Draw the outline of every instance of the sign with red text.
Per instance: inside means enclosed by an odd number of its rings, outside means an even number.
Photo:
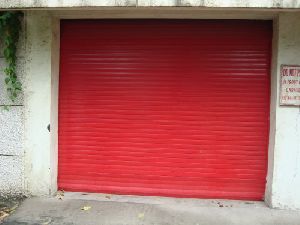
[[[281,87],[280,94],[280,105],[289,105],[300,106],[300,66],[294,65],[282,65],[281,68],[281,79],[280,83]]]

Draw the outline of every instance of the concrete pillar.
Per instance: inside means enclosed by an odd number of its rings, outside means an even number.
[[[50,123],[51,97],[51,39],[52,35],[51,24],[51,18],[47,11],[28,11],[25,16],[26,22],[26,30],[27,34],[26,41],[26,72],[24,92],[25,114],[25,149],[26,153],[25,160],[25,178],[27,189],[32,195],[45,195],[50,194],[54,184],[51,183],[51,177],[53,168],[51,163],[51,141],[50,133],[47,127]]]
[[[285,64],[300,65],[300,13],[281,13],[275,22],[274,31],[273,66],[271,90],[271,115],[270,120],[271,124],[270,135],[268,179],[266,195],[266,201],[271,207],[280,208],[300,209],[300,108],[295,106],[279,106],[280,69],[280,65]]]

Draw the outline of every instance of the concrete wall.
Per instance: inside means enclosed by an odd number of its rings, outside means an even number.
[[[51,188],[51,167],[50,163],[51,159],[50,141],[51,139],[49,130],[47,128],[50,123],[51,105],[51,42],[52,32],[50,15],[46,12],[37,11],[35,12],[26,12],[26,30],[27,34],[26,45],[26,72],[24,96],[25,112],[25,149],[26,153],[25,160],[25,172],[27,189],[34,195],[44,195],[51,194],[51,189],[56,190],[55,187]]]
[[[269,164],[268,189],[266,194],[267,200],[272,207],[285,208],[296,208],[300,209],[300,107],[286,106],[279,106],[280,65],[285,64],[300,65],[300,13],[281,13],[275,25],[275,37],[273,63],[272,99],[271,114],[271,126]]]
[[[300,0],[239,0],[46,0],[5,0],[0,2],[0,8],[27,8],[56,7],[72,7],[109,6],[133,6],[137,7],[152,6],[190,6],[213,7],[242,7],[265,8],[300,8]]]
[[[4,81],[5,75],[3,71],[5,67],[5,61],[1,51],[0,56],[0,196],[21,195],[25,194],[24,171],[25,168],[24,163],[25,152],[24,147],[24,100],[22,93],[19,97],[16,102],[12,103],[8,98]],[[22,35],[19,42],[18,51],[18,65],[17,72],[19,77],[23,80],[25,69],[24,54],[25,56],[25,36]],[[9,107],[9,111],[4,110],[2,106],[14,104]]]
[[[47,127],[50,123],[50,92],[47,88],[51,88],[51,16],[46,12],[26,12],[24,18],[23,31],[19,42],[18,51],[18,73],[23,85],[23,92],[16,102],[12,103],[8,98],[4,81],[5,75],[3,71],[5,67],[5,61],[0,53],[0,106],[9,105],[9,112],[0,107],[0,196],[23,195],[31,194],[38,195],[50,194],[50,181],[56,174],[50,175],[49,165],[51,152],[47,146],[50,146],[50,136]]]

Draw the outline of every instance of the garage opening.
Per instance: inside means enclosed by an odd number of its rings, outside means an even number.
[[[62,20],[61,25],[60,72],[59,91],[59,135],[58,188],[69,191],[101,192],[106,193],[166,196],[184,197],[260,200],[264,197],[266,179],[270,98],[270,68],[272,33],[272,21],[228,20],[116,20]]]

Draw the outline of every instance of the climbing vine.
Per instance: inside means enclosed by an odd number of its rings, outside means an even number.
[[[6,88],[8,96],[12,102],[16,102],[15,101],[19,94],[22,90],[22,85],[18,78],[16,70],[17,46],[21,29],[21,18],[23,17],[23,13],[18,11],[4,11],[0,13],[0,40],[2,44],[3,48],[3,54],[6,62],[6,66],[4,70],[5,75],[5,80]]]

